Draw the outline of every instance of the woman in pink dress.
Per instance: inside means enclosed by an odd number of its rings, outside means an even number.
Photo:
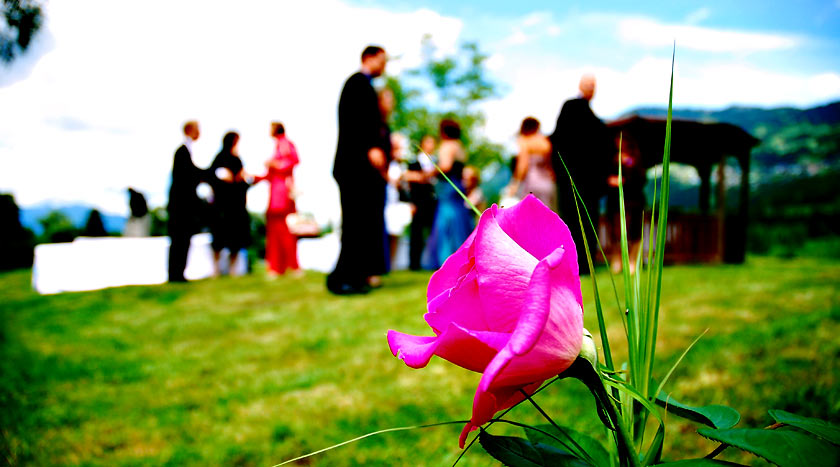
[[[270,278],[284,273],[287,269],[291,270],[293,275],[301,275],[297,259],[297,252],[296,247],[297,237],[290,232],[286,221],[288,215],[296,211],[295,204],[292,196],[293,182],[293,169],[299,162],[295,146],[290,140],[286,138],[284,126],[278,122],[272,122],[271,127],[271,134],[275,141],[275,148],[274,155],[266,163],[267,173],[257,180],[268,180],[270,184],[270,194],[268,208],[266,214],[266,253],[267,271]]]

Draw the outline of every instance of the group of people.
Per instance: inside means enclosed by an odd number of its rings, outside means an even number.
[[[369,46],[362,52],[360,70],[347,79],[341,93],[338,109],[338,142],[333,174],[339,188],[342,214],[341,249],[335,268],[327,277],[326,283],[328,291],[340,295],[364,293],[381,285],[381,276],[388,271],[394,245],[389,241],[385,215],[389,182],[395,185],[404,180],[409,186],[408,192],[414,211],[410,229],[409,265],[411,269],[436,268],[467,239],[474,226],[474,217],[457,191],[464,191],[464,173],[466,154],[461,142],[461,129],[457,122],[447,119],[440,122],[440,145],[431,134],[421,140],[422,152],[403,170],[398,168],[405,148],[400,147],[399,138],[392,138],[387,119],[393,105],[393,96],[386,88],[377,94],[371,80],[383,74],[387,63],[387,55],[381,47]],[[432,185],[436,170],[430,158],[435,153],[442,180]],[[391,233],[399,233],[399,226]],[[426,230],[430,230],[427,243]]]
[[[385,89],[378,95],[371,81],[384,72],[388,56],[380,46],[368,46],[362,53],[360,70],[348,78],[342,91],[338,110],[339,134],[333,174],[340,190],[342,214],[341,251],[335,270],[327,277],[327,289],[336,294],[365,293],[381,284],[380,276],[388,270],[388,246],[384,215],[389,179],[388,165],[400,161],[391,139],[387,119],[393,99]],[[511,182],[502,192],[507,199],[520,199],[530,192],[566,219],[576,245],[581,273],[589,273],[582,234],[576,226],[578,218],[575,188],[594,225],[599,226],[600,201],[606,194],[608,208],[617,210],[618,178],[616,174],[619,161],[624,169],[624,185],[628,211],[643,208],[644,173],[637,152],[617,152],[616,141],[607,127],[592,111],[590,104],[595,92],[595,76],[585,74],[580,82],[580,97],[565,102],[559,114],[554,132],[547,136],[540,132],[540,122],[531,116],[522,121]],[[474,218],[467,205],[481,203],[481,193],[477,186],[477,171],[467,166],[458,123],[448,119],[440,122],[440,144],[435,151],[436,140],[430,135],[422,140],[418,159],[410,164],[407,171],[399,172],[399,179],[408,181],[414,214],[410,232],[410,268],[438,268],[468,237],[474,226]],[[632,221],[628,228],[634,252],[638,249],[641,225]],[[595,249],[596,238],[584,215],[586,243]],[[437,183],[430,183],[437,176],[431,163],[423,160],[435,153],[441,176]],[[463,200],[459,191],[466,194],[468,203]],[[639,216],[627,216],[638,222]],[[425,232],[431,230],[427,242]]]
[[[192,159],[192,143],[200,137],[199,122],[189,121],[183,126],[184,142],[175,152],[167,210],[167,226],[170,239],[168,277],[170,282],[183,282],[191,236],[200,230],[205,221],[210,227],[214,260],[214,275],[224,273],[221,252],[228,250],[228,273],[236,262],[239,252],[251,244],[251,219],[246,207],[246,198],[249,187],[263,180],[270,183],[270,196],[266,216],[266,264],[269,278],[290,270],[295,276],[300,274],[296,249],[296,237],[290,233],[286,220],[289,214],[295,212],[293,193],[293,169],[299,162],[295,146],[286,136],[284,126],[278,122],[271,122],[270,133],[275,143],[274,154],[265,162],[266,172],[256,176],[245,172],[238,150],[240,135],[232,131],[224,135],[221,149],[208,169],[197,168]],[[213,197],[207,209],[197,193],[197,186],[203,182],[212,187]]]
[[[381,286],[381,276],[390,270],[395,241],[410,224],[409,269],[437,269],[469,237],[476,220],[470,205],[483,207],[484,199],[478,184],[478,170],[467,165],[459,124],[450,118],[440,121],[438,139],[433,135],[425,135],[413,160],[408,159],[405,138],[391,132],[387,121],[394,106],[394,95],[387,87],[377,92],[372,80],[383,74],[389,57],[380,46],[368,46],[362,52],[360,69],[345,81],[338,104],[338,143],[332,172],[340,193],[341,219],[341,250],[334,269],[326,278],[327,289],[336,295],[361,294]],[[169,259],[169,281],[182,281],[190,237],[197,229],[196,215],[202,210],[195,186],[206,181],[213,189],[211,232],[218,274],[221,250],[228,249],[232,263],[239,250],[250,243],[250,218],[244,204],[248,186],[266,179],[271,185],[269,205],[266,214],[266,263],[270,277],[287,271],[300,272],[296,257],[296,238],[287,227],[287,216],[295,211],[292,171],[299,161],[294,144],[286,138],[282,123],[272,123],[271,132],[276,147],[263,175],[253,176],[245,173],[236,147],[240,136],[233,131],[224,136],[221,151],[208,169],[197,168],[191,160],[191,145],[200,135],[198,123],[192,120],[184,125],[185,143],[176,150],[168,208],[168,225],[171,244]],[[520,199],[530,192],[561,215],[569,225],[576,245],[581,273],[589,273],[581,230],[576,227],[578,216],[575,188],[595,227],[599,224],[600,199],[607,194],[609,208],[617,204],[617,167],[620,156],[625,171],[624,184],[629,208],[643,206],[644,171],[640,174],[638,152],[623,152],[619,155],[611,132],[589,107],[595,91],[595,78],[587,74],[580,80],[580,97],[564,102],[553,133],[547,136],[540,131],[540,122],[531,116],[522,121],[517,142],[519,150],[514,162],[512,179],[501,195],[506,199]],[[407,222],[386,221],[387,207],[404,198],[411,203]],[[595,233],[587,227],[587,243],[594,249]],[[628,231],[640,230],[640,225],[630,224]]]

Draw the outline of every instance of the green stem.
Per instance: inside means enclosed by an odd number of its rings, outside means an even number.
[[[584,457],[586,461],[593,465],[594,465],[594,461],[588,453],[558,425],[553,420],[522,388],[520,391],[524,396],[538,411],[560,434],[565,436],[576,452],[574,454],[580,457]],[[557,439],[562,443],[564,441]]]
[[[613,403],[602,381],[600,376],[591,363],[579,357],[567,371],[572,376],[582,381],[594,396],[597,402],[605,411],[610,422],[615,433],[618,451],[621,465],[625,465],[633,467],[641,467],[641,463],[635,450],[632,438],[620,414]]]

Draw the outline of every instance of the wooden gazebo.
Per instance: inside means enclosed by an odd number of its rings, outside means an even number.
[[[692,214],[675,212],[669,216],[665,260],[672,263],[689,262],[717,262],[740,263],[745,258],[749,195],[750,152],[760,141],[735,125],[723,123],[704,123],[696,121],[672,120],[671,162],[690,165],[696,169],[700,179],[698,213]],[[665,120],[635,116],[608,123],[616,138],[621,134],[625,143],[624,147],[637,151],[645,170],[662,163],[666,124]],[[739,197],[737,212],[727,214],[726,201],[725,164],[730,156],[737,160],[741,170]],[[717,163],[718,183],[714,211],[710,205],[711,185],[710,181],[712,168]],[[605,219],[606,225],[601,225],[602,232],[611,233],[617,231],[610,219]],[[607,248],[617,248],[615,235],[607,235]],[[649,231],[649,218],[645,219],[645,232]]]

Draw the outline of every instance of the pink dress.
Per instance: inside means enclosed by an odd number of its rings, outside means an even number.
[[[296,237],[290,233],[286,221],[287,215],[295,212],[295,205],[290,192],[293,180],[293,169],[299,162],[294,144],[283,135],[276,138],[276,148],[271,160],[274,163],[260,180],[268,180],[270,184],[270,194],[269,203],[266,215],[266,260],[269,270],[275,273],[282,274],[287,269],[295,270],[299,268],[296,255]]]

